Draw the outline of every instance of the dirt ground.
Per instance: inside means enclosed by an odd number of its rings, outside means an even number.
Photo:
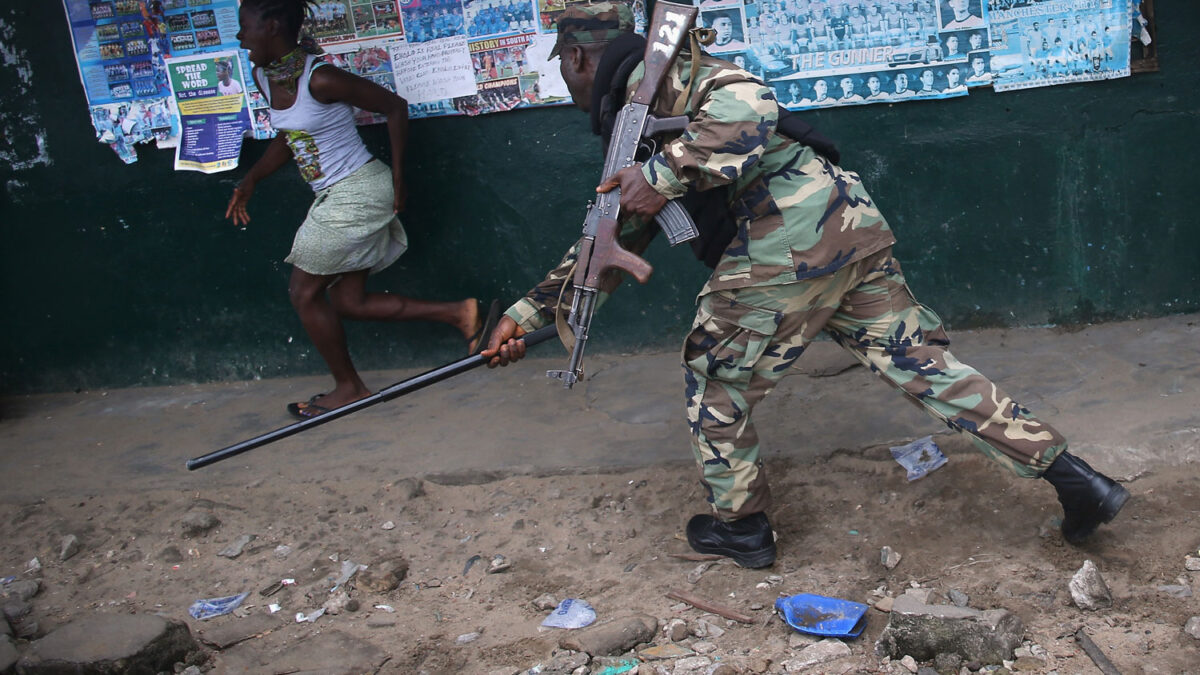
[[[185,460],[285,424],[281,401],[302,400],[327,382],[318,377],[0,399],[0,576],[42,580],[22,627],[40,636],[74,619],[102,613],[156,613],[184,621],[205,645],[202,669],[212,673],[468,673],[569,672],[558,642],[579,632],[540,627],[557,600],[582,598],[596,610],[597,624],[645,613],[662,625],[681,617],[695,631],[676,644],[707,658],[656,661],[651,672],[677,675],[718,672],[909,673],[874,653],[889,614],[872,607],[864,634],[846,642],[850,654],[806,670],[794,668],[799,654],[816,640],[796,632],[771,611],[776,597],[813,593],[873,604],[916,585],[933,591],[935,603],[964,592],[972,609],[1006,608],[1023,620],[1026,644],[1014,670],[1071,675],[1100,672],[1073,637],[1081,626],[1124,675],[1200,673],[1200,641],[1183,629],[1200,611],[1198,572],[1185,569],[1200,546],[1200,315],[1062,329],[1043,328],[956,333],[955,354],[994,377],[1071,438],[1073,451],[1125,483],[1133,497],[1119,516],[1082,549],[1066,545],[1056,529],[1060,508],[1047,482],[1015,479],[911,407],[827,344],[814,344],[802,373],[786,379],[757,412],[776,504],[768,511],[779,537],[775,567],[756,571],[683,559],[685,522],[705,507],[680,418],[676,354],[594,355],[592,377],[567,394],[542,374],[563,361],[552,349],[507,370],[482,370],[200,471],[185,471]],[[932,433],[950,462],[912,483],[887,448]],[[1067,583],[1086,560],[1093,560],[1115,597],[1112,607],[1088,612],[1073,605]],[[712,619],[725,633],[706,632],[703,612],[666,596],[677,589],[752,616],[751,624]],[[298,624],[325,604],[346,560],[366,567],[347,585],[351,607]],[[201,621],[187,615],[192,602],[249,592],[237,612]],[[884,545],[903,556],[892,570],[880,564]],[[407,373],[371,373],[376,385],[413,375]],[[62,561],[62,541],[76,536],[79,551]],[[236,558],[218,554],[253,535]],[[404,572],[395,588],[385,590],[392,569]],[[604,661],[590,664],[590,673],[614,673]],[[268,596],[259,593],[285,579],[296,580]],[[660,629],[655,644],[671,642]]]
[[[910,483],[884,446],[841,452],[812,464],[773,460],[779,559],[771,570],[746,570],[727,562],[711,566],[693,583],[697,563],[672,556],[688,550],[681,528],[703,498],[688,464],[667,464],[631,471],[516,477],[477,484],[442,484],[416,479],[312,480],[283,486],[263,477],[232,487],[184,494],[165,490],[64,497],[0,506],[1,574],[23,577],[29,559],[39,557],[43,589],[32,603],[42,633],[89,612],[154,612],[187,620],[196,635],[269,616],[268,604],[279,604],[278,620],[252,624],[262,634],[225,652],[214,649],[204,668],[233,673],[245,667],[232,649],[253,650],[261,659],[249,672],[296,672],[283,656],[291,646],[333,629],[376,646],[385,655],[378,673],[516,672],[549,662],[565,630],[538,628],[549,612],[532,604],[540,596],[584,598],[602,621],[641,612],[660,619],[694,619],[703,613],[665,597],[677,588],[754,616],[754,624],[726,622],[711,654],[747,673],[769,662],[773,673],[807,643],[770,610],[777,596],[816,593],[871,603],[916,584],[939,592],[964,591],[974,609],[1007,608],[1023,619],[1027,640],[1045,649],[1044,661],[1028,672],[1099,673],[1072,637],[1082,625],[1122,673],[1195,673],[1200,666],[1200,642],[1180,630],[1189,617],[1199,613],[1195,598],[1175,598],[1157,589],[1162,585],[1195,585],[1195,575],[1184,570],[1184,555],[1200,546],[1197,470],[1149,473],[1128,484],[1134,498],[1118,518],[1083,549],[1065,545],[1055,528],[1058,507],[1049,485],[1007,477],[953,436],[937,438],[951,461],[927,477]],[[408,563],[407,575],[394,591],[351,590],[360,608],[297,624],[293,615],[321,608],[344,560],[376,570],[399,557]],[[873,645],[889,616],[872,608],[864,635],[848,642],[852,656],[812,672],[898,672],[874,654]],[[1116,598],[1112,609],[1084,612],[1073,605],[1066,584],[1085,559],[1095,561]],[[193,600],[252,591],[237,613],[198,622],[185,614]],[[220,524],[189,539],[180,534],[188,512],[211,513]],[[60,563],[61,538],[71,533],[79,539],[82,552]],[[233,560],[216,554],[243,535],[256,536]],[[892,571],[880,565],[880,547],[888,545],[903,555]],[[285,577],[297,582],[265,598],[258,592]],[[496,555],[502,555],[509,568],[489,574]]]

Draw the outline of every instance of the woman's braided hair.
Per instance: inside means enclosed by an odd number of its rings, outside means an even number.
[[[303,22],[312,12],[318,0],[243,0],[241,4],[245,9],[256,12],[263,20],[275,19],[279,21],[286,36],[292,39],[298,39]]]

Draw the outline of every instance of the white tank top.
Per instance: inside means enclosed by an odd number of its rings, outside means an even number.
[[[313,64],[318,56],[309,54],[297,85],[297,96],[292,106],[286,109],[269,108],[272,127],[285,135],[301,173],[315,192],[328,187],[362,167],[372,159],[356,128],[353,105],[343,102],[324,104],[316,100],[309,91],[309,74],[317,67],[327,65],[324,61]],[[263,87],[264,81],[261,68],[255,67],[256,80],[270,104],[270,86]]]

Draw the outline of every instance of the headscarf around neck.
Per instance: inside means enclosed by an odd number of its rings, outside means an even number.
[[[295,95],[297,91],[298,80],[303,72],[309,54],[323,54],[324,50],[320,47],[312,37],[305,32],[301,32],[299,42],[295,48],[281,57],[263,66],[263,71],[270,82],[279,85],[291,94]]]

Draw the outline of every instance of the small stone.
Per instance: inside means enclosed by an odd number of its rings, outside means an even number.
[[[1184,627],[1184,632],[1194,638],[1200,641],[1200,616],[1194,616],[1189,618]]]
[[[276,558],[282,559],[287,557],[291,552],[291,547],[287,545],[278,545],[274,550],[274,554]]]
[[[487,573],[492,574],[505,571],[511,568],[511,562],[508,561],[505,556],[498,554],[491,559]]]
[[[181,534],[184,538],[190,538],[200,536],[212,530],[220,524],[220,520],[213,514],[207,511],[197,510],[192,510],[185,514],[179,523]]]
[[[349,595],[345,591],[339,590],[331,595],[322,606],[328,615],[337,615],[345,608],[350,601]]]
[[[896,551],[889,546],[883,546],[881,549],[880,558],[881,564],[889,570],[894,569],[899,563],[902,557],[900,553]]]
[[[820,641],[822,638],[805,633],[793,632],[788,637],[788,645],[789,649],[797,651]]]
[[[462,645],[470,643],[475,641],[481,637],[481,632],[471,632],[460,635],[456,638],[456,644]]]
[[[644,649],[638,652],[638,656],[645,661],[654,661],[675,659],[694,655],[693,651],[687,648],[674,643],[667,643],[667,644],[651,646]]]
[[[559,602],[556,597],[550,594],[544,594],[531,601],[531,605],[535,608],[541,610],[549,610],[554,609],[558,606]]]
[[[666,636],[673,642],[679,642],[686,639],[689,634],[687,623],[683,619],[677,618],[673,618],[664,626],[663,631]]]
[[[1111,607],[1113,600],[1112,595],[1095,564],[1090,560],[1085,560],[1081,567],[1074,575],[1068,585],[1073,602],[1082,610],[1094,610]]]
[[[918,666],[916,661],[911,655],[905,655],[900,661],[901,665],[911,673],[916,673],[918,670]]]
[[[31,579],[27,580],[16,580],[3,587],[3,597],[7,599],[13,599],[24,602],[31,599],[38,593],[41,588],[40,582],[36,579]]]
[[[674,673],[690,673],[695,672],[700,673],[707,669],[712,663],[710,657],[701,656],[694,656],[676,660],[674,666]]]
[[[969,602],[969,598],[967,594],[957,589],[951,589],[947,594],[951,603],[958,607],[967,607]]]
[[[1189,571],[1200,571],[1200,557],[1187,556],[1185,559],[1185,568]]]
[[[359,571],[355,578],[355,587],[369,592],[382,594],[395,590],[408,574],[408,561],[401,557],[384,559],[368,565],[368,569]]]
[[[874,608],[882,612],[890,613],[892,609],[895,600],[891,596],[882,598],[874,604]]]
[[[68,534],[63,538],[60,549],[59,561],[64,561],[68,560],[79,552],[80,546],[77,537],[72,534]]]
[[[708,638],[716,638],[722,636],[726,631],[722,628],[712,621],[701,618],[693,623],[691,627],[691,632],[695,637],[703,639]]]
[[[915,599],[922,604],[933,604],[934,589],[917,587],[912,587],[905,590],[904,595]]]
[[[392,530],[396,527],[394,521],[388,520],[381,525],[381,529],[386,530]]]
[[[828,638],[820,641],[801,650],[795,657],[784,664],[785,671],[789,673],[794,672],[808,672],[814,666],[851,655],[851,649],[843,642],[836,639]]]
[[[0,610],[5,618],[16,628],[16,624],[32,611],[32,605],[29,603],[16,597],[14,597],[5,601]]]
[[[717,645],[708,641],[696,641],[690,648],[698,654],[708,654],[718,649]]]
[[[246,545],[247,545],[256,538],[256,535],[248,534],[240,537],[221,551],[217,553],[218,556],[232,559],[236,558],[242,554]]]

